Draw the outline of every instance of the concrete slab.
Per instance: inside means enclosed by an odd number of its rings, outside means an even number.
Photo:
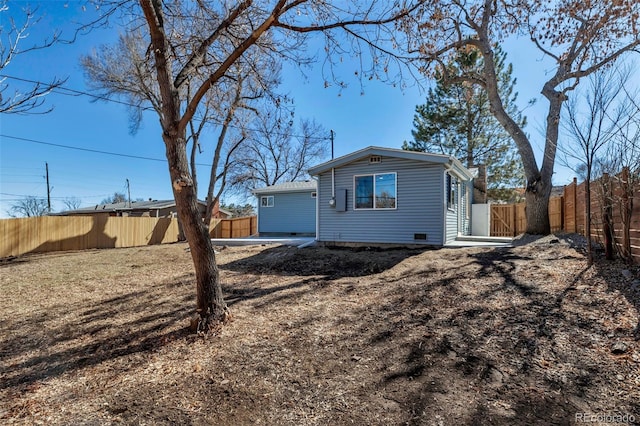
[[[455,241],[450,243],[445,246],[448,247],[509,247],[513,245],[513,238],[498,237],[478,236],[459,236]]]
[[[253,238],[219,238],[211,239],[213,246],[236,246],[259,245],[274,244],[292,246],[310,246],[316,239],[312,237],[287,238],[269,237],[257,237]]]
[[[513,245],[512,243],[492,242],[484,241],[455,241],[445,245],[445,247],[512,247]]]
[[[237,246],[260,245],[280,245],[293,246],[301,248],[315,245],[315,238],[311,237],[254,237],[252,238],[241,238],[225,239],[221,238],[211,239],[213,246]],[[486,237],[479,237],[465,236],[459,238],[455,241],[444,246],[447,247],[507,247],[512,246],[512,238]]]

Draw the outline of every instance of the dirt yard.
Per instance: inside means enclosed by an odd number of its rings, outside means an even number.
[[[372,425],[572,424],[578,419],[640,423],[640,272],[637,267],[599,262],[587,270],[584,256],[570,236],[551,236],[511,248],[482,248],[427,250],[362,250],[276,247],[226,248],[218,256],[224,288],[233,317],[218,336],[203,339],[186,332],[195,303],[191,260],[184,244],[29,256],[0,262],[0,423],[5,424],[75,424]]]

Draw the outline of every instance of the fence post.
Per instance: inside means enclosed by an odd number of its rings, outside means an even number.
[[[512,205],[513,215],[512,213],[513,219],[513,237],[517,236],[518,229],[517,214],[517,205],[515,204]]]
[[[569,197],[567,197],[567,187],[565,186],[564,202],[567,203],[570,199],[573,204],[573,208],[570,213],[573,213],[573,225],[570,229],[566,229],[567,232],[573,232],[574,234],[578,232],[578,179],[573,177],[573,182],[569,185],[572,189]],[[568,210],[565,205],[564,215],[568,215]],[[563,219],[564,223],[567,223],[567,219],[565,216]]]
[[[613,245],[616,237],[613,234],[612,207],[612,192],[610,176],[606,173],[603,173],[601,180],[603,185],[602,216],[602,226],[605,249],[605,259],[610,260],[614,259]],[[586,220],[590,220],[590,218],[586,218]]]
[[[561,232],[565,231],[565,197],[563,196],[561,197],[560,208],[560,230]]]
[[[578,187],[577,178],[574,178],[573,181],[574,182],[573,189],[573,205],[574,227],[574,233],[578,233],[579,230],[578,225],[578,199],[577,195]]]
[[[632,210],[632,205],[630,197],[631,186],[629,181],[630,179],[629,168],[625,166],[622,170],[620,183],[622,195],[622,200],[620,208],[621,210],[622,228],[622,253],[626,260],[632,260],[630,234],[630,230]]]

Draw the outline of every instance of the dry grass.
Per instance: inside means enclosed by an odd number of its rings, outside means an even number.
[[[638,294],[620,272],[620,265],[603,265],[586,270],[584,257],[565,240],[555,241],[547,238],[511,249],[470,249],[362,251],[273,247],[227,248],[218,255],[224,287],[234,318],[219,335],[204,341],[185,332],[194,304],[194,279],[189,255],[183,244],[30,256],[0,264],[0,331],[0,417],[3,423],[44,424],[377,424],[569,424],[577,413],[623,413],[640,420],[640,346],[634,338],[640,307]],[[621,354],[611,352],[614,344],[627,346]]]

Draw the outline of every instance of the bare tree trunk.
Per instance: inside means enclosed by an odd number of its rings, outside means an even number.
[[[535,189],[528,189],[525,193],[525,201],[526,203],[525,212],[527,220],[527,226],[526,233],[536,235],[546,235],[550,233],[550,224],[548,210],[549,201],[551,190],[550,185],[544,185],[539,182],[535,183]]]
[[[593,265],[594,261],[592,245],[591,232],[591,180],[590,176],[591,176],[590,164],[587,164],[587,178],[585,184],[585,232],[587,239],[587,258],[589,266]],[[605,241],[606,239],[606,228],[605,221],[603,215],[603,228],[605,235]]]
[[[561,98],[557,98],[550,107],[547,129],[547,141],[545,145],[545,153],[542,168],[538,168],[533,150],[527,136],[520,127],[506,111],[498,90],[497,80],[492,47],[487,39],[481,40],[484,59],[484,72],[487,76],[485,87],[489,99],[491,112],[513,139],[518,149],[523,165],[527,181],[527,185],[525,194],[527,225],[526,233],[533,234],[546,235],[550,233],[550,224],[548,212],[548,206],[552,184],[551,180],[553,171],[558,130],[558,126],[561,103]]]
[[[181,104],[178,90],[173,82],[171,73],[172,51],[164,32],[161,2],[157,0],[139,0],[149,26],[154,54],[157,79],[163,104],[163,113],[161,117],[166,154],[179,219],[191,250],[196,275],[197,311],[199,318],[196,331],[207,333],[216,323],[223,322],[228,314],[226,305],[223,298],[215,256],[207,228],[203,222],[198,207],[197,195],[189,167],[186,143],[186,125],[191,117],[186,118],[179,113]]]
[[[601,200],[600,204],[602,221],[602,230],[604,242],[605,256],[607,260],[614,260],[614,232],[612,212],[612,193],[611,180],[608,173],[604,173],[600,180],[601,194]],[[590,205],[586,205],[585,214],[585,224],[590,219],[591,213]]]
[[[626,261],[633,262],[631,247],[631,238],[630,234],[631,220],[633,209],[633,186],[630,181],[630,173],[628,167],[624,167],[620,175],[621,199],[622,197],[620,208],[622,223],[622,241],[621,248],[622,254]]]
[[[211,327],[220,322],[224,322],[228,314],[226,304],[223,298],[215,256],[206,225],[201,219],[197,201],[197,197],[187,162],[186,145],[185,139],[172,137],[165,133],[164,137],[169,168],[179,218],[189,245],[195,269],[197,290],[196,295],[196,309],[199,319],[197,326],[197,331],[208,332]]]

